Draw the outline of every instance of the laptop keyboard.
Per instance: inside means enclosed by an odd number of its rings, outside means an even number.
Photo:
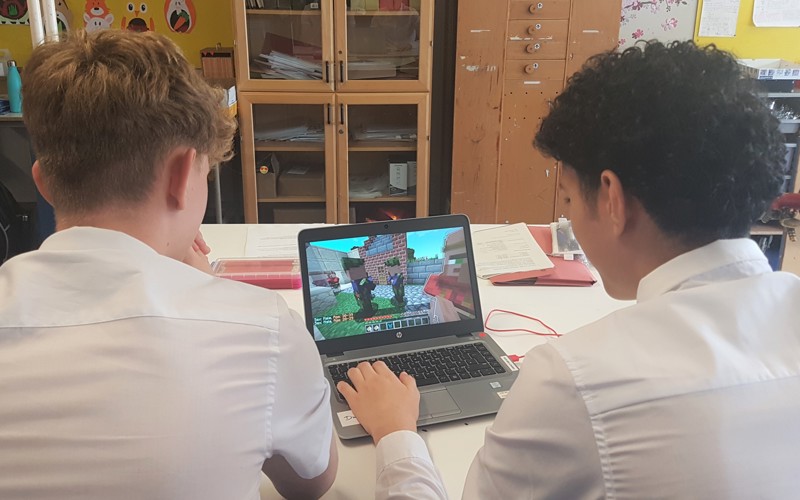
[[[398,376],[403,370],[415,378],[418,388],[434,384],[485,377],[505,373],[506,369],[489,351],[487,347],[481,342],[476,342],[428,350],[418,351],[389,356],[329,365],[328,369],[335,385],[342,380],[350,382],[347,372],[350,368],[356,367],[358,363],[365,361],[373,362],[382,361]],[[343,400],[340,392],[337,397]]]

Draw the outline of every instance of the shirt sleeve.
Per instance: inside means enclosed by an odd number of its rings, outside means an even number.
[[[447,499],[447,495],[441,479],[434,465],[424,442],[420,436],[414,432],[408,431],[397,431],[382,438],[378,443],[376,449],[377,478],[375,500],[434,500]]]
[[[284,457],[299,476],[308,479],[317,477],[327,469],[330,456],[330,445],[332,434],[332,420],[330,402],[330,387],[323,375],[320,356],[312,338],[299,315],[288,307],[283,299],[278,297],[279,323],[277,363],[277,377],[273,410],[271,416],[271,453]]]
[[[485,442],[473,461],[469,471],[463,493],[465,500],[492,498],[604,498],[605,492],[600,457],[589,415],[584,402],[566,365],[554,348],[547,344],[533,349],[526,356],[518,377],[491,426],[486,431]]]

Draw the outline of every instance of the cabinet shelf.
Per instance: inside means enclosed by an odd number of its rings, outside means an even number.
[[[368,141],[361,140],[357,141],[349,141],[349,151],[370,151],[374,152],[387,151],[410,151],[412,152],[417,150],[417,142],[399,141]]]
[[[416,196],[380,196],[382,197],[368,198],[350,198],[350,203],[373,202],[412,202],[416,201]]]
[[[418,16],[419,12],[412,10],[385,11],[377,11],[374,10],[370,11],[347,11],[347,16]]]
[[[325,144],[322,142],[297,142],[275,141],[255,141],[255,151],[325,151]]]
[[[279,196],[274,198],[262,197],[258,197],[258,202],[281,203],[299,203],[322,202],[326,201],[324,196]]]
[[[260,15],[265,16],[269,15],[280,16],[290,15],[301,16],[321,16],[321,10],[288,10],[266,9],[247,9],[246,12],[247,15]]]

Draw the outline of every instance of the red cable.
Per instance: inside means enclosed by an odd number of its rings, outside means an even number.
[[[515,312],[502,309],[494,309],[489,312],[486,318],[484,326],[484,330],[495,332],[517,332],[515,331],[525,332],[540,336],[558,337],[562,336],[554,330],[554,329],[545,323],[540,319]],[[514,315],[520,317],[537,322],[546,328],[549,332],[539,332],[523,328],[505,329],[496,329],[488,326],[490,318],[496,313],[502,313]]]

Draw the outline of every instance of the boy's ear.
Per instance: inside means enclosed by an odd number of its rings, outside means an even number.
[[[166,170],[168,178],[168,203],[170,207],[179,210],[183,210],[187,207],[189,186],[192,170],[195,166],[195,160],[198,152],[193,148],[182,148],[174,150],[167,160]]]
[[[605,210],[611,224],[611,228],[614,234],[618,236],[624,232],[628,223],[629,209],[623,186],[618,176],[612,171],[606,170],[601,173],[601,184],[600,188],[604,193],[603,199],[604,207],[601,209]]]
[[[52,197],[45,181],[43,172],[41,171],[41,167],[39,162],[37,159],[32,166],[32,176],[36,187],[43,198],[53,207]]]

